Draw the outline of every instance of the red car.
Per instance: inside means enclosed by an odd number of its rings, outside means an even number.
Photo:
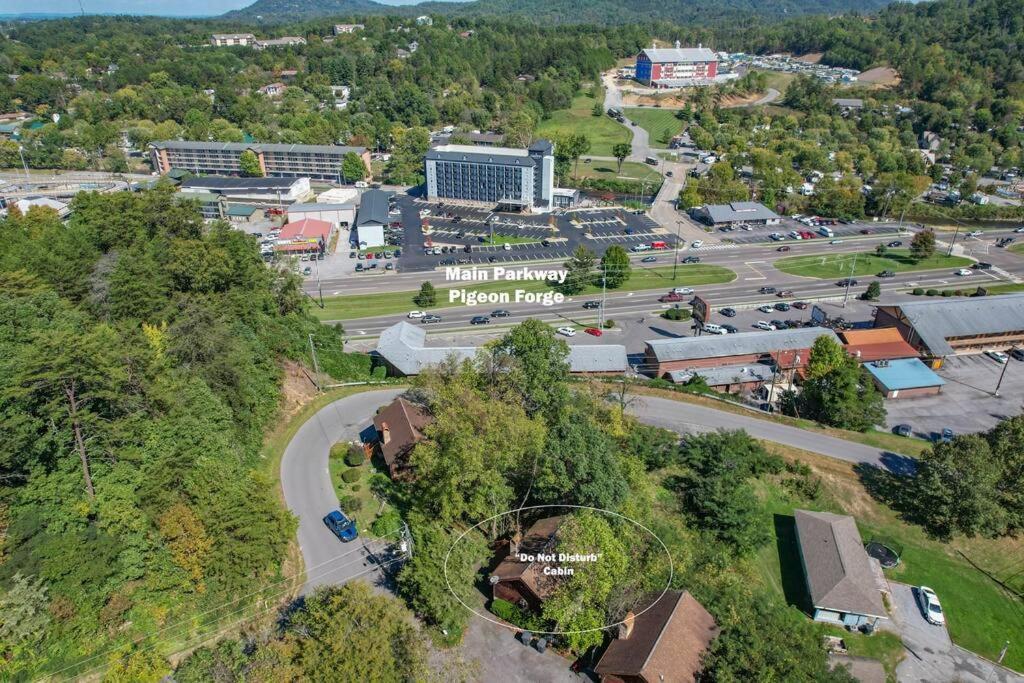
[[[792,307],[799,310],[803,310],[808,308],[808,303],[803,301],[797,301],[792,303]]]
[[[669,303],[680,302],[684,300],[683,296],[673,292],[671,292],[665,295],[664,295],[657,300],[660,302],[665,303]]]
[[[866,228],[860,230],[860,233],[866,235],[871,234],[871,230]]]
[[[589,327],[584,330],[586,333],[599,338],[603,334],[601,330],[597,328]]]

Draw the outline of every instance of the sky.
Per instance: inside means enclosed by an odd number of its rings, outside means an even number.
[[[80,0],[87,13],[120,14],[143,14],[173,16],[206,16],[217,15],[252,4],[253,0]],[[79,14],[79,0],[0,0],[0,14],[44,13],[61,14]],[[385,4],[396,5],[413,3],[419,0],[377,0]]]

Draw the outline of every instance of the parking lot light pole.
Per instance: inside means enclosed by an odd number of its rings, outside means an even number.
[[[855,273],[857,258],[859,254],[855,251],[854,258],[852,265],[850,277],[847,280],[842,307],[845,308],[847,304],[848,300],[853,277]]]
[[[677,220],[677,227],[676,238],[674,253],[674,257],[673,274],[672,278],[674,282],[677,276],[678,258],[679,248],[681,228],[681,221]]]
[[[606,271],[607,267],[603,265],[602,268],[602,296],[601,305],[599,309],[599,316],[598,325],[599,329],[604,328],[605,319],[606,287]]]

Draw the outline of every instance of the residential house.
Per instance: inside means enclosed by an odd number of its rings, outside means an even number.
[[[364,24],[334,24],[333,30],[335,35],[350,34],[365,28]]]
[[[422,407],[414,404],[403,398],[399,397],[378,412],[373,421],[377,436],[377,445],[391,477],[396,477],[409,468],[408,456],[415,445],[424,439],[423,431],[432,421],[430,414]]]
[[[229,46],[250,46],[255,45],[256,39],[254,35],[250,33],[240,33],[220,34],[216,33],[211,36],[211,45],[216,47]]]
[[[556,545],[558,532],[565,518],[560,515],[536,521],[522,537],[514,537],[510,542],[507,555],[495,568],[490,578],[493,598],[507,601],[523,608],[538,610],[546,599],[550,598],[561,581],[559,576],[544,571],[552,564],[542,560],[522,561],[521,555],[536,556],[541,553],[552,553]]]
[[[671,590],[649,596],[633,611],[627,614],[618,628],[618,632],[603,654],[595,669],[602,683],[693,683],[702,669],[701,658],[720,631],[712,615],[687,591]]]
[[[259,92],[268,97],[275,98],[282,96],[287,88],[285,84],[281,82],[275,82],[266,85],[259,88]]]

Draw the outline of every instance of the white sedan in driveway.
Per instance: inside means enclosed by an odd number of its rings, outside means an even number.
[[[558,333],[564,336],[569,337],[575,336],[576,332],[575,328],[569,327],[561,327],[557,329],[557,333]]]
[[[1003,364],[1007,363],[1009,358],[1007,354],[996,350],[986,350],[985,355],[999,363]]]
[[[969,269],[965,268],[960,268],[962,269],[957,270],[955,274],[959,276],[969,276],[973,274],[973,271]]]
[[[936,594],[932,589],[926,586],[920,586],[917,590],[918,601],[926,620],[930,623],[936,625],[944,625],[945,622],[943,610]]]
[[[419,319],[424,317],[425,313],[421,311],[410,311],[407,316],[408,319]]]

